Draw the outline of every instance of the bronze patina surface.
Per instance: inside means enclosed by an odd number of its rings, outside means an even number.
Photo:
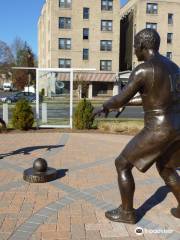
[[[57,173],[56,169],[48,167],[46,160],[41,158],[39,158],[35,160],[33,164],[33,168],[30,168],[25,170],[23,175],[23,179],[28,182],[35,183],[42,183],[54,180],[57,178]]]
[[[110,110],[117,109],[126,105],[137,105],[138,100],[131,100],[138,92],[141,97],[141,101],[144,111],[144,127],[127,145],[115,161],[118,177],[118,181],[122,204],[119,208],[106,212],[106,217],[113,221],[135,223],[135,213],[133,207],[133,199],[135,188],[135,184],[131,169],[135,167],[142,172],[146,172],[155,162],[158,172],[166,184],[171,190],[177,200],[178,206],[171,211],[173,216],[180,218],[180,178],[176,171],[176,167],[180,167],[180,74],[179,67],[173,62],[159,53],[160,37],[156,31],[151,29],[144,29],[135,35],[134,43],[135,53],[139,61],[143,62],[133,70],[129,78],[128,84],[124,87],[119,95],[114,96],[103,104],[101,108],[94,110],[93,117],[104,112],[106,116]]]

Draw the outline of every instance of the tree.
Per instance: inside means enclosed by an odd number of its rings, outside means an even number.
[[[11,46],[11,50],[13,54],[15,61],[16,65],[17,63],[17,57],[19,52],[25,48],[26,45],[30,50],[31,50],[30,46],[29,48],[27,42],[23,40],[19,37],[16,37],[13,42]],[[37,64],[37,57],[33,52],[33,58],[34,66],[37,66],[38,62]]]
[[[11,67],[13,66],[14,62],[14,58],[11,50],[9,46],[4,42],[0,40],[0,74],[2,74],[2,73],[8,76],[9,76],[9,72],[11,71]]]
[[[35,84],[35,70],[12,70],[12,67],[33,67],[37,64],[37,60],[30,47],[26,42],[17,37],[14,41],[11,47],[11,48],[4,42],[0,40],[0,74],[6,74],[7,78],[12,78],[13,82],[17,89],[22,90],[25,86]]]
[[[14,58],[11,50],[9,46],[4,42],[0,40],[0,63],[1,67],[3,65],[9,65],[13,63],[14,62]]]
[[[25,41],[25,43],[23,47],[24,48],[19,49],[17,53],[16,62],[17,66],[26,67],[34,67],[34,55],[31,49]]]
[[[89,85],[89,81],[87,81],[83,79],[83,75],[77,73],[75,76],[75,80],[73,86],[74,86],[74,90],[75,88],[78,92],[78,96],[79,98],[83,97],[81,98],[87,97],[87,94]]]
[[[31,49],[27,44],[25,41],[23,48],[18,49],[18,50],[16,54],[16,66],[19,67],[34,67],[35,65],[35,57]],[[35,82],[35,71],[33,70],[26,70],[19,69],[15,70],[14,71],[14,76],[15,84],[18,89],[24,89],[25,86],[34,84]]]
[[[16,37],[13,42],[11,46],[11,50],[15,59],[15,63],[16,63],[17,57],[18,52],[22,49],[23,49],[25,45],[25,41],[23,41],[20,37]]]

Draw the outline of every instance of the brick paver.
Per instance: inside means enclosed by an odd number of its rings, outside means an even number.
[[[81,133],[24,133],[20,134],[1,134],[0,145],[1,143],[0,176],[0,239],[8,240],[57,240],[55,239],[78,240],[82,239],[91,240],[115,240],[128,239],[133,240],[166,239],[173,240],[180,239],[180,220],[171,216],[169,211],[171,207],[176,206],[176,202],[173,196],[165,186],[163,182],[160,178],[154,166],[145,174],[140,173],[135,168],[133,171],[136,183],[135,202],[135,207],[141,216],[140,221],[135,225],[111,222],[104,217],[104,211],[115,207],[120,204],[120,197],[117,184],[117,176],[114,164],[114,159],[131,138],[131,136],[114,135],[109,134]],[[44,157],[48,162],[49,166],[56,168],[59,172],[61,177],[55,181],[47,183],[31,184],[23,181],[22,176],[24,169],[31,167],[33,162],[38,157]],[[138,235],[135,231],[138,226],[143,229],[143,235]]]

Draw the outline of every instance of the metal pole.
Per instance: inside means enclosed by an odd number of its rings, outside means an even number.
[[[29,72],[28,77],[28,96],[29,94],[29,88],[31,80],[31,74]]]
[[[39,128],[39,71],[40,70],[36,69],[36,125],[37,123],[36,127]]]
[[[70,74],[70,126],[72,130],[73,124],[73,120],[72,122],[73,118],[73,69],[71,69]]]

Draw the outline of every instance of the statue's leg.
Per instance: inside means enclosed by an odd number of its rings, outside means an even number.
[[[115,161],[115,164],[118,176],[118,183],[122,201],[122,208],[125,210],[133,210],[133,200],[135,188],[134,177],[133,179],[132,171],[133,165],[126,160],[125,158],[120,155]]]
[[[156,164],[158,171],[160,175],[163,179],[167,186],[169,186],[170,189],[174,195],[178,203],[178,207],[176,208],[171,209],[171,211],[172,215],[178,218],[180,218],[180,178],[175,169],[176,168],[171,167],[167,164],[165,164],[165,166],[163,161],[158,161]]]
[[[107,218],[113,221],[129,223],[133,223],[133,225],[136,221],[135,211],[133,208],[133,200],[135,188],[134,177],[133,179],[132,171],[133,165],[126,160],[121,154],[115,161],[115,163],[118,175],[118,181],[120,193],[122,201],[122,204],[119,208],[109,211],[106,212],[105,215]]]
[[[6,126],[6,124],[4,120],[0,118],[0,123],[3,129],[4,129],[8,128]]]

